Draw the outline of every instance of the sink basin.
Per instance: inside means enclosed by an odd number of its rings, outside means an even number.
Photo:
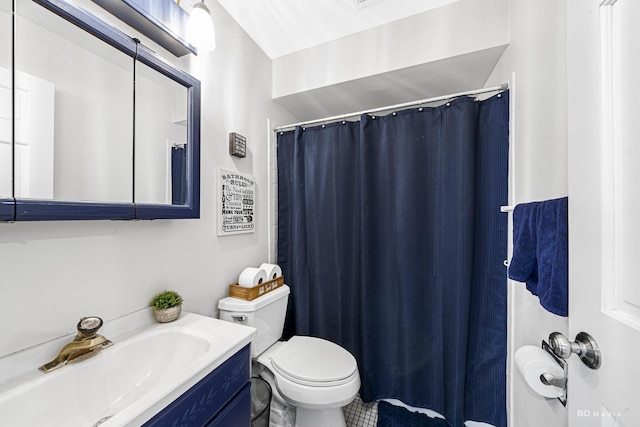
[[[86,427],[139,426],[174,400],[240,349],[249,343],[255,329],[212,318],[186,313],[177,321],[166,324],[150,324],[120,341],[104,334],[114,342],[113,346],[103,350],[93,358],[66,366],[48,374],[40,374],[18,383],[0,394],[0,413],[4,424],[14,426],[79,426]]]

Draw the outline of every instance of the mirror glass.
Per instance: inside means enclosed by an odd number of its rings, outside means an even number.
[[[188,88],[141,62],[136,62],[136,87],[135,160],[135,203],[142,203],[185,205],[186,201],[186,165],[188,148],[187,144],[188,132],[187,122]]]
[[[11,134],[12,120],[11,96],[12,90],[11,74],[12,62],[11,56],[12,52],[12,0],[0,0],[0,199],[12,197],[12,138]]]
[[[131,57],[32,1],[17,1],[16,5],[15,66],[16,101],[15,166],[15,198],[131,203],[133,199],[133,61]]]

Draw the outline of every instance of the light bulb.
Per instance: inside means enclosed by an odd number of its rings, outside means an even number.
[[[187,41],[199,50],[208,51],[214,50],[216,46],[214,29],[212,19],[209,10],[202,0],[194,5],[187,24],[186,35]]]

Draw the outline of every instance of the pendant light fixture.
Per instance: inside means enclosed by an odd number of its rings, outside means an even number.
[[[187,24],[186,35],[187,41],[190,43],[200,51],[213,51],[216,46],[214,27],[210,11],[203,1],[199,1],[194,4]]]

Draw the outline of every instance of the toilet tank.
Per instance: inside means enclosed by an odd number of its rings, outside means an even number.
[[[219,315],[220,319],[254,327],[257,331],[256,338],[252,341],[251,350],[252,358],[256,357],[276,342],[282,337],[287,306],[290,289],[286,284],[279,288],[269,292],[253,300],[249,301],[228,297],[221,299],[218,303]]]

